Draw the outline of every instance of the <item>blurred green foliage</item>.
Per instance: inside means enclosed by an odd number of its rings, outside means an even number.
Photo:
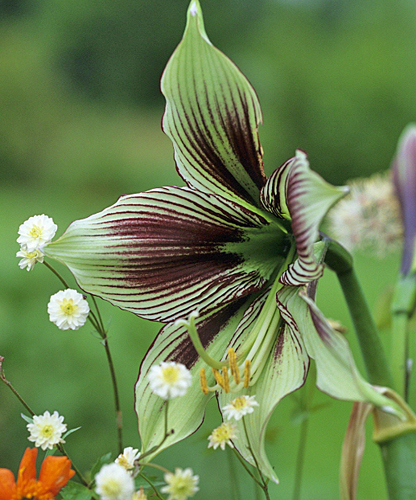
[[[74,219],[84,217],[113,203],[119,195],[182,182],[174,170],[171,145],[159,128],[164,103],[157,86],[164,66],[182,34],[188,0],[71,0],[0,0],[0,203],[2,222],[0,281],[0,354],[6,357],[5,372],[36,412],[59,410],[70,427],[83,426],[68,439],[68,451],[82,470],[91,466],[98,456],[116,448],[112,394],[103,350],[86,325],[79,332],[61,332],[48,322],[45,305],[61,284],[40,265],[30,274],[19,270],[15,256],[17,228],[29,216],[43,212],[53,217],[61,231]],[[265,116],[261,132],[267,174],[293,154],[296,147],[308,152],[312,167],[334,183],[388,168],[400,133],[407,123],[416,119],[416,67],[414,51],[416,44],[416,4],[410,0],[298,0],[202,0],[207,30],[212,42],[237,63],[257,89]],[[332,500],[338,496],[338,461],[350,405],[333,401],[311,417],[303,491],[305,500]],[[133,388],[141,359],[159,327],[102,303],[104,317],[111,320],[111,341],[122,394],[126,445],[139,446],[133,403]],[[207,451],[205,438],[219,421],[212,401],[206,423],[192,438],[159,456],[166,467],[191,466],[201,475],[201,490],[197,498],[232,498],[226,475],[218,482],[218,471],[227,469],[226,453]],[[290,423],[295,400],[284,401],[270,424],[269,447],[282,485],[271,490],[276,498],[290,498],[299,428]],[[23,409],[3,384],[0,388],[0,466],[16,470],[27,441],[25,422],[18,416]],[[361,257],[358,268],[371,303],[375,303],[379,291],[393,281],[398,259],[379,263]],[[369,444],[364,460],[359,498],[369,500],[386,498],[377,448]],[[350,325],[335,279],[329,274],[321,285],[320,304],[328,315]],[[317,393],[316,402],[329,402],[327,397]],[[245,478],[239,488],[252,488]],[[358,354],[353,334],[348,336]]]

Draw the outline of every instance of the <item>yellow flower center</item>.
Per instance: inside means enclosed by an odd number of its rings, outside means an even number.
[[[30,237],[34,239],[38,239],[42,235],[43,229],[40,227],[35,225],[34,224],[29,233]]]
[[[234,433],[233,431],[234,429],[228,424],[222,424],[222,425],[215,429],[212,433],[213,438],[215,442],[219,442],[219,443],[230,440],[230,439],[234,437]]]
[[[102,487],[102,491],[103,495],[110,497],[117,497],[121,492],[121,488],[120,481],[115,479],[108,479]]]
[[[48,425],[43,426],[41,432],[44,437],[49,438],[53,433],[53,429],[54,429],[53,425],[50,424]]]
[[[60,306],[62,311],[65,315],[69,316],[73,315],[76,311],[78,307],[77,305],[73,303],[73,299],[63,299],[61,306]]]
[[[236,410],[240,410],[246,406],[247,406],[247,399],[243,397],[237,397],[230,403]]]
[[[174,384],[178,379],[180,375],[180,373],[179,369],[175,366],[169,366],[164,368],[163,369],[163,377],[164,381],[168,384]]]

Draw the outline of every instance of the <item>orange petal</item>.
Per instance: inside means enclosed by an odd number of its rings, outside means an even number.
[[[15,479],[13,474],[10,470],[2,468],[0,471],[0,500],[10,500],[15,495],[16,489]]]
[[[39,481],[45,489],[45,491],[51,492],[55,496],[66,485],[69,480],[75,473],[75,471],[71,470],[71,461],[66,457],[47,456],[42,464],[39,477]]]
[[[25,451],[21,461],[19,469],[17,482],[17,486],[19,490],[24,490],[26,484],[27,484],[31,481],[36,480],[36,459],[38,451],[36,447],[32,449],[28,448]]]

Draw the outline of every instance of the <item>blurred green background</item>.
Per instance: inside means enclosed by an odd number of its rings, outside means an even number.
[[[0,264],[0,354],[5,357],[4,372],[37,413],[58,410],[70,427],[83,427],[68,439],[67,450],[82,470],[87,470],[99,455],[116,450],[112,392],[103,348],[87,326],[76,332],[61,332],[47,320],[46,305],[50,296],[61,288],[56,278],[40,265],[29,274],[17,268],[17,226],[32,215],[44,213],[53,217],[61,233],[72,220],[90,215],[113,203],[119,195],[146,190],[161,185],[182,184],[174,169],[171,144],[159,128],[164,105],[158,83],[165,64],[182,35],[188,0],[69,0],[0,0],[0,197],[3,259]],[[260,129],[267,175],[299,147],[308,152],[312,167],[334,184],[388,168],[403,126],[416,119],[416,3],[411,0],[201,0],[210,40],[236,62],[257,90],[264,111],[264,126]],[[338,497],[338,467],[341,445],[351,406],[316,392],[315,403],[325,407],[311,415],[302,492],[303,500],[332,500]],[[133,387],[142,357],[159,327],[102,303],[103,316],[111,323],[110,338],[120,385],[125,427],[125,445],[139,446],[133,403]],[[207,436],[220,421],[213,400],[205,424],[192,438],[161,454],[158,462],[169,468],[191,466],[201,477],[198,499],[231,498],[226,452],[207,450]],[[300,427],[293,424],[297,405],[295,396],[283,401],[269,425],[268,448],[282,485],[271,488],[272,498],[290,499]],[[0,466],[16,470],[27,441],[25,423],[19,414],[24,410],[5,385],[0,385]],[[398,254],[383,262],[357,255],[357,268],[372,306],[394,281],[399,259]],[[359,487],[359,500],[383,500],[386,496],[378,449],[368,441]],[[360,362],[358,349],[336,280],[328,271],[320,286],[319,305],[329,317],[340,319],[350,330],[348,336]],[[254,491],[242,471],[240,491]]]

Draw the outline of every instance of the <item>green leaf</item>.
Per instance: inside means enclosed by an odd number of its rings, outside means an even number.
[[[31,417],[26,416],[25,414],[21,413],[21,417],[28,423],[32,424],[33,422],[33,418]]]
[[[91,477],[91,480],[93,480],[98,472],[101,470],[102,466],[108,464],[112,462],[112,454],[113,453],[109,452],[98,459],[93,466],[90,473]]]
[[[259,192],[265,181],[262,162],[262,152],[258,136],[258,126],[262,119],[260,106],[255,92],[245,77],[229,59],[211,44],[205,32],[201,8],[197,0],[193,0],[189,7],[185,32],[182,40],[171,57],[162,76],[161,89],[166,98],[166,106],[163,122],[163,129],[173,142],[177,167],[180,174],[190,186],[204,192],[220,194],[232,200],[238,199],[240,203],[259,205]]]
[[[97,495],[85,486],[77,482],[69,481],[65,487],[60,491],[61,497],[62,495],[63,500],[89,500],[92,498],[99,498]]]
[[[71,434],[75,432],[80,429],[81,429],[81,425],[80,427],[74,428],[67,431],[62,437],[64,439]]]

